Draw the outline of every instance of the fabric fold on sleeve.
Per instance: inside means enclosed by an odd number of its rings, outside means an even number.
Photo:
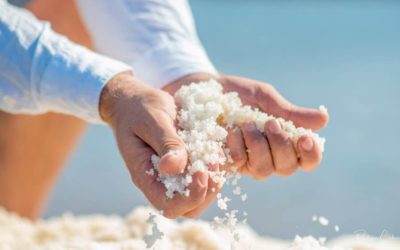
[[[89,0],[77,0],[78,8],[92,38],[97,50],[133,66],[138,78],[146,84],[159,88],[179,78],[189,74],[200,72],[218,75],[217,71],[210,60],[197,35],[193,18],[188,2],[184,0],[98,0],[95,4]]]
[[[38,114],[53,111],[73,115],[93,123],[102,123],[99,111],[99,100],[101,92],[104,86],[112,77],[121,72],[133,69],[126,64],[96,53],[84,47],[71,42],[65,37],[55,33],[47,22],[42,22],[37,19],[28,11],[12,6],[4,1],[0,0],[0,109],[9,113],[30,114]]]

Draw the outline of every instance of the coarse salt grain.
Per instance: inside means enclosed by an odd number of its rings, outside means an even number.
[[[328,226],[329,225],[329,221],[326,217],[320,216],[319,216],[318,220],[321,225],[324,226]]]
[[[145,171],[146,174],[150,176],[153,176],[154,174],[154,169],[152,168],[150,169]]]
[[[241,193],[241,188],[238,186],[234,188],[233,193],[235,195],[240,195]]]
[[[211,179],[221,187],[227,182],[234,187],[233,193],[239,196],[243,203],[247,198],[247,194],[242,194],[241,188],[237,186],[238,182],[242,175],[237,172],[237,166],[230,167],[231,172],[227,172],[223,171],[219,172],[210,171],[207,167],[211,164],[225,165],[226,162],[233,163],[229,149],[225,146],[228,133],[225,127],[236,129],[239,124],[251,121],[255,123],[258,130],[263,133],[265,123],[271,120],[276,119],[287,133],[295,145],[298,139],[303,135],[307,135],[313,138],[323,151],[324,147],[325,139],[320,137],[308,129],[295,127],[293,122],[289,121],[269,115],[257,109],[247,105],[243,105],[237,93],[233,92],[227,93],[223,93],[223,89],[221,84],[214,80],[206,82],[194,83],[182,87],[176,92],[175,97],[179,111],[177,119],[179,127],[178,134],[186,144],[188,151],[188,164],[187,169],[184,173],[177,175],[165,175],[159,172],[159,157],[155,155],[152,156],[152,161],[154,168],[158,173],[157,180],[163,183],[167,189],[166,194],[168,198],[172,198],[176,192],[189,197],[190,193],[188,186],[192,181],[191,176],[198,171],[203,172],[208,172]],[[237,220],[236,216],[237,210],[231,210],[230,212],[226,212],[223,217],[215,217],[213,224],[227,226],[233,235],[236,236],[235,227]],[[231,200],[227,197],[222,198],[220,193],[217,197],[217,206],[222,210],[228,210],[228,202]],[[232,237],[238,239],[241,237]]]
[[[303,135],[307,135],[313,138],[320,145],[322,152],[324,148],[325,139],[321,138],[310,130],[300,127],[296,128],[292,122],[269,115],[255,108],[242,104],[240,98],[236,92],[223,93],[223,89],[221,84],[214,80],[205,82],[193,83],[183,86],[176,92],[175,97],[179,109],[178,116],[178,123],[180,128],[178,133],[188,147],[189,163],[186,173],[176,176],[168,176],[160,174],[158,180],[165,184],[167,191],[167,197],[172,198],[175,193],[190,195],[186,187],[191,183],[184,176],[193,174],[198,171],[207,172],[209,164],[224,164],[227,162],[232,162],[229,151],[225,146],[227,131],[222,125],[234,128],[239,124],[243,122],[253,121],[261,132],[263,132],[265,123],[270,120],[275,119],[279,121],[294,143]],[[153,156],[152,161],[155,168],[159,173],[158,164],[159,160],[158,156]],[[218,176],[215,181],[224,184],[224,177]],[[221,156],[221,150],[227,155]],[[326,111],[325,107],[321,106],[320,109]],[[217,176],[214,172],[213,177]]]

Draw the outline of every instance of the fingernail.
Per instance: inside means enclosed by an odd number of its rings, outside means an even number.
[[[314,143],[312,139],[308,137],[306,138],[303,140],[302,139],[301,145],[303,149],[307,151],[311,151],[313,149]]]
[[[281,131],[281,126],[278,121],[274,120],[273,120],[269,122],[268,127],[269,131],[274,134],[279,134]]]

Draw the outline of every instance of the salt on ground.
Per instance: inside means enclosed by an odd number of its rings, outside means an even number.
[[[22,249],[27,250],[55,250],[71,250],[143,250],[147,248],[143,238],[151,233],[153,224],[149,221],[149,214],[154,215],[150,220],[157,224],[160,231],[164,232],[164,237],[153,245],[152,249],[161,250],[229,250],[232,240],[230,232],[224,228],[213,229],[208,222],[197,220],[186,220],[180,223],[166,219],[150,208],[138,207],[124,218],[117,216],[94,215],[84,216],[75,216],[71,214],[66,214],[60,217],[32,222],[0,208],[0,250]],[[363,235],[343,236],[333,241],[329,241],[324,247],[318,240],[310,236],[306,237],[298,237],[292,242],[258,236],[249,226],[238,224],[239,237],[237,249],[270,250],[342,250],[346,249],[361,250],[400,250],[400,240],[392,239],[380,239]]]

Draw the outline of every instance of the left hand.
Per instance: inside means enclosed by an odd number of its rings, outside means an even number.
[[[264,134],[257,130],[253,122],[242,124],[239,129],[228,129],[227,146],[230,150],[231,155],[234,162],[233,165],[237,166],[240,172],[251,176],[256,179],[264,179],[275,173],[281,176],[287,176],[293,174],[299,167],[306,171],[310,171],[314,169],[320,164],[322,157],[322,153],[318,144],[310,136],[302,136],[294,146],[287,133],[281,128],[279,123],[272,119],[265,126]],[[262,111],[267,113],[284,119],[293,121],[296,126],[317,130],[323,128],[328,122],[329,118],[328,114],[319,110],[300,107],[296,106],[285,99],[278,93],[272,85],[266,83],[240,77],[230,76],[222,76],[217,78],[207,74],[199,73],[184,77],[164,87],[166,91],[173,95],[180,86],[193,82],[205,81],[213,78],[219,81],[223,86],[225,92],[238,92],[241,99],[244,104],[259,108]]]

